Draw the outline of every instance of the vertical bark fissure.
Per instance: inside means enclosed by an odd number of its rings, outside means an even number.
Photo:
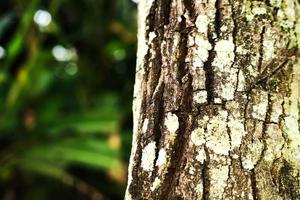
[[[210,177],[208,169],[208,166],[210,162],[210,158],[208,149],[204,143],[204,149],[206,158],[205,159],[203,163],[202,173],[203,189],[203,197],[202,195],[203,200],[209,200],[210,192]]]
[[[248,131],[247,128],[247,124],[246,126],[247,121],[248,107],[250,103],[250,96],[252,92],[252,86],[249,90],[249,91],[246,92],[246,101],[243,114],[244,124],[244,131],[248,132],[246,131]]]
[[[228,115],[226,120],[227,124],[227,134],[229,139],[230,149],[228,153],[229,160],[228,171],[228,177],[226,181],[227,185],[226,186],[223,194],[226,193],[228,193],[229,185],[229,181],[231,177],[230,175],[231,173],[231,169],[233,160],[232,155],[232,140],[231,131],[229,125],[229,114]],[[228,113],[231,112],[225,108],[227,107],[225,105],[223,109],[227,111]]]
[[[238,31],[237,16],[236,12],[238,12],[235,10],[234,1],[232,0],[230,1],[231,5],[232,14],[231,16],[233,23],[233,28],[232,33],[234,48],[233,53],[234,51],[234,58],[233,62],[231,66],[232,69],[236,63],[237,59],[237,35]],[[238,89],[239,79],[239,74],[241,69],[239,68],[238,67],[237,75],[237,79],[235,87],[234,96],[236,99],[236,94]]]
[[[251,188],[253,200],[257,200],[260,199],[257,192],[257,183],[255,171],[253,168],[250,172],[251,176],[250,175],[251,181]]]
[[[221,37],[220,36],[221,19],[221,10],[222,8],[220,7],[221,3],[222,0],[216,0],[215,5],[215,19],[214,23],[215,29],[215,33],[217,34],[217,38]]]
[[[216,0],[215,5],[215,15],[214,28],[213,30],[211,26],[209,26],[208,33],[208,40],[209,42],[212,46],[211,50],[209,50],[209,55],[207,60],[204,64],[204,68],[206,80],[205,81],[205,86],[207,93],[207,103],[210,104],[214,104],[214,85],[215,87],[214,80],[214,70],[212,64],[216,55],[215,49],[216,41],[218,40],[220,33],[220,25],[221,27],[220,14],[220,0]],[[217,37],[215,39],[212,33],[216,33]]]
[[[183,3],[187,11],[188,11],[189,17],[193,22],[193,18],[194,20],[196,15],[196,10],[194,9],[195,7],[194,0],[183,0]]]
[[[204,63],[205,76],[206,76],[205,86],[207,91],[207,100],[208,104],[213,104],[214,102],[214,73],[212,67],[212,63],[214,59],[215,56],[215,52],[212,50],[209,51],[209,56],[207,62]],[[211,40],[210,41],[211,43]]]
[[[183,78],[186,76],[187,72],[187,67],[185,61],[186,57],[188,53],[187,45],[188,35],[189,32],[188,31],[186,28],[186,18],[183,16],[181,16],[181,21],[179,25],[180,33],[180,40],[179,49],[180,54],[178,60],[177,80],[181,87],[184,83],[183,82]]]
[[[265,26],[264,25],[260,34],[260,41],[259,56],[258,65],[258,69],[259,75],[262,71],[263,58],[264,54],[263,56],[264,52],[263,54],[264,50],[264,44],[263,46],[265,32],[266,30]]]
[[[160,144],[160,140],[162,136],[162,132],[161,128],[160,123],[163,119],[164,115],[164,101],[163,97],[164,89],[164,83],[162,83],[159,90],[157,93],[154,103],[156,105],[156,111],[154,117],[154,122],[153,120],[154,126],[153,130],[154,132],[154,139],[156,146],[156,150],[154,162],[153,166],[156,166],[156,164],[158,157],[159,148]],[[152,179],[154,180],[156,172],[151,175],[153,176]]]
[[[212,67],[212,63],[214,59],[215,55],[215,54],[214,50],[210,50],[208,59],[204,64],[205,76],[206,78],[205,85],[207,93],[207,103],[209,104],[213,104],[214,102],[214,73]],[[209,40],[211,44],[214,44],[214,41],[210,39]]]
[[[179,124],[179,128],[177,132],[177,137],[176,137],[173,149],[169,168],[165,178],[169,181],[163,186],[161,196],[167,199],[171,199],[172,196],[174,196],[174,189],[177,184],[176,184],[180,168],[179,166],[182,164],[182,159],[184,159],[183,152],[186,147],[188,130],[189,124],[189,118],[188,113],[191,113],[191,104],[192,86],[191,87],[192,80],[192,76],[188,73],[188,69],[185,62],[186,57],[188,53],[187,45],[188,35],[186,31],[182,31],[180,38],[180,54],[177,62],[178,64],[178,77],[179,83],[182,83],[181,88],[183,93],[181,102],[178,110],[173,111],[178,118]],[[182,20],[180,26],[182,30],[186,30],[187,26],[185,17],[181,16]],[[181,82],[182,78],[187,75],[188,79],[186,83]]]

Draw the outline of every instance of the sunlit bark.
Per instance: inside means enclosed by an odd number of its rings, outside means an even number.
[[[296,0],[272,0],[268,1],[234,0],[141,0],[139,6],[139,17],[138,54],[133,108],[134,114],[134,136],[129,171],[128,185],[125,199],[202,199],[206,200],[227,199],[300,199],[300,174],[299,91],[300,69],[298,47],[300,30],[298,5]]]

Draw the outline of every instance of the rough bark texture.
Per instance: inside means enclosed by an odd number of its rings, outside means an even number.
[[[300,70],[298,49],[300,29],[298,4],[296,0],[267,0],[263,1],[235,0],[141,0],[139,6],[139,34],[138,55],[133,109],[134,113],[134,134],[132,152],[130,163],[128,186],[125,199],[129,200],[150,199],[192,199],[214,200],[219,199],[270,199],[274,200],[285,199],[300,199],[300,175],[299,90]]]

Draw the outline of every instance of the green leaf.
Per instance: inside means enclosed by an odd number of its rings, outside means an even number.
[[[59,101],[57,99],[51,103],[46,104],[48,107],[39,114],[43,117],[40,120],[41,125],[41,129],[45,129],[52,134],[59,134],[62,132],[90,133],[95,133],[108,134],[112,132],[116,132],[118,130],[120,121],[120,113],[117,106],[117,96],[110,94],[103,94],[95,103],[90,109],[84,111],[78,112],[73,112],[69,114],[61,113],[60,110],[61,103],[55,103],[55,101]]]
[[[105,170],[112,169],[117,169],[121,167],[121,164],[119,160],[119,154],[118,150],[110,149],[106,142],[102,140],[98,140],[89,138],[90,139],[75,138],[77,139],[66,140],[59,143],[51,144],[47,144],[34,146],[26,151],[23,155],[23,162],[41,161],[49,163],[55,163],[60,166],[65,167],[75,163],[84,165]]]

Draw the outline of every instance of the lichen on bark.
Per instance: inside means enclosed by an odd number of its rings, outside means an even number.
[[[134,117],[133,144],[130,162],[128,183],[125,199],[201,199],[205,200],[224,199],[300,199],[300,135],[299,131],[300,81],[300,60],[299,55],[300,39],[299,6],[297,0],[278,0],[262,1],[240,0],[141,0],[139,4],[139,28],[136,78],[133,107]]]

